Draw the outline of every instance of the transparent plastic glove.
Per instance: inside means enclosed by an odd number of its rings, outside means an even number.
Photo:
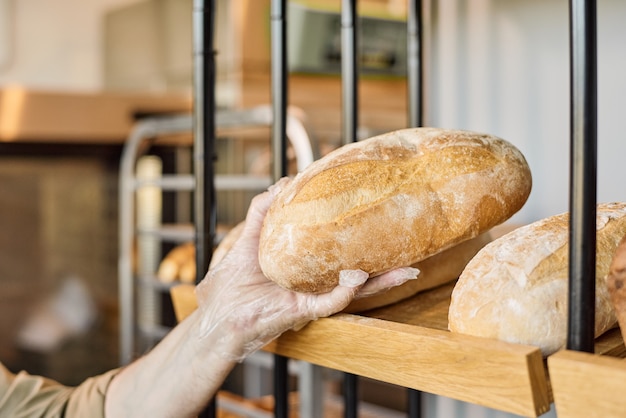
[[[282,288],[264,276],[258,262],[258,249],[260,232],[265,215],[274,197],[289,179],[282,179],[268,191],[255,197],[251,203],[241,235],[226,256],[211,270],[196,288],[196,294],[201,315],[200,336],[219,351],[220,355],[230,360],[241,361],[248,355],[265,345],[289,329],[299,329],[310,321],[342,311],[362,290],[366,296],[397,285],[416,277],[419,271],[412,268],[398,269],[368,280],[368,273],[358,270],[342,271],[339,285],[333,291],[323,294],[308,294],[295,292]]]

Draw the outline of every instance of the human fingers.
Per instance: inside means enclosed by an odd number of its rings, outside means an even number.
[[[369,278],[369,274],[361,270],[344,270],[340,272],[339,286],[335,287],[331,292],[317,295],[308,295],[306,311],[307,312],[306,319],[311,320],[329,316],[344,309],[354,299],[373,295],[402,284],[409,280],[417,278],[420,272],[417,268],[411,267],[405,267],[392,270],[381,275]]]
[[[299,303],[298,314],[302,319],[295,324],[295,329],[298,329],[308,322],[323,317],[329,316],[344,309],[355,297],[358,291],[368,279],[368,274],[361,270],[342,270],[340,273],[339,285],[329,292],[321,294],[299,294],[299,296],[304,303]]]
[[[417,279],[421,271],[419,269],[412,267],[405,267],[403,268],[399,268],[368,279],[366,283],[360,288],[355,297],[356,299],[375,295],[396,286],[403,284],[409,280]]]

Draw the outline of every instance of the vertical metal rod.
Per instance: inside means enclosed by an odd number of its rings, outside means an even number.
[[[271,7],[271,96],[273,117],[272,120],[272,153],[273,159],[272,176],[274,181],[278,181],[281,178],[287,175],[287,164],[286,149],[287,139],[286,135],[287,83],[287,67],[286,24],[286,0],[272,0]]]
[[[322,367],[305,361],[298,361],[298,368],[299,410],[299,418],[324,418],[324,373]]]
[[[119,280],[118,284],[119,302],[119,324],[120,334],[119,339],[120,359],[120,365],[127,365],[132,361],[135,347],[135,299],[133,265],[131,255],[133,251],[135,224],[135,201],[133,180],[137,143],[135,139],[137,128],[134,128],[125,144],[120,164],[119,185],[120,192],[119,203],[119,247],[118,268]]]
[[[345,144],[357,141],[358,114],[358,50],[357,37],[358,29],[356,7],[356,0],[342,0],[341,13],[341,31],[342,51],[341,55],[342,81],[342,143]]]
[[[422,0],[409,0],[407,22],[407,77],[408,99],[408,122],[410,127],[416,127],[423,126],[423,56],[422,5]]]
[[[356,0],[342,0],[341,7],[341,37],[342,47],[341,58],[342,92],[342,145],[357,141],[358,113],[358,52],[357,35],[358,31],[356,7]],[[358,376],[348,373],[344,373],[344,418],[356,418],[358,414]]]
[[[595,306],[596,225],[597,151],[597,62],[596,39],[596,2],[588,0],[570,0],[570,32],[571,110],[570,191],[569,269],[569,282],[568,329],[567,348],[580,351],[594,352]]]
[[[196,256],[196,283],[200,282],[209,266],[216,227],[216,211],[214,181],[215,137],[215,67],[214,32],[215,2],[210,0],[205,4],[204,0],[194,0],[193,15],[194,73],[194,129],[194,172],[195,178],[194,213]],[[201,417],[216,417],[215,399],[213,399],[201,414]]]
[[[288,376],[288,358],[280,355],[274,355],[274,367],[273,372],[274,394],[275,399],[274,412],[274,417],[279,418],[286,418],[289,416],[288,395],[289,391]]]
[[[418,127],[423,126],[423,34],[422,28],[423,26],[422,0],[408,0],[407,31],[407,83],[408,121],[409,127]],[[409,418],[421,418],[421,411],[422,395],[420,391],[409,388],[407,391],[407,410]]]
[[[286,154],[287,140],[286,134],[287,92],[287,72],[286,17],[286,0],[272,0],[271,5],[271,96],[273,117],[272,118],[272,154],[273,158],[272,175],[274,182],[287,175],[287,158]],[[274,396],[275,400],[274,413],[276,418],[287,418],[289,414],[288,401],[288,358],[278,355],[274,355]]]
[[[203,0],[194,0],[194,135],[194,145],[195,203],[195,219],[196,259],[197,269],[196,282],[201,281],[208,267],[212,253],[216,223],[214,176],[215,144],[215,52],[213,48],[215,7],[214,1],[209,1],[206,8]]]
[[[407,389],[408,398],[407,405],[407,416],[410,418],[418,418],[422,416],[421,410],[422,400],[422,392],[412,389]]]
[[[344,373],[343,390],[344,388],[344,418],[356,418],[358,415],[358,376],[350,373]]]

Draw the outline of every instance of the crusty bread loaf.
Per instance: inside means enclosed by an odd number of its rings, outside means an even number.
[[[413,128],[393,132],[341,147],[310,165],[281,190],[269,210],[261,232],[259,256],[261,267],[266,276],[285,288],[302,292],[320,293],[331,290],[339,284],[340,271],[360,269],[373,276],[397,267],[411,265],[463,241],[475,237],[507,219],[521,208],[530,193],[531,175],[523,155],[511,144],[494,136],[464,131],[429,128]]]
[[[196,267],[195,250],[194,246],[194,251],[190,255],[186,261],[182,264],[180,266],[178,278],[182,283],[186,283],[190,284],[195,283],[196,277]]]
[[[491,232],[486,232],[472,239],[463,242],[413,265],[420,270],[419,280],[412,280],[381,293],[353,300],[344,311],[348,313],[360,312],[392,304],[415,295],[419,292],[433,288],[458,278],[465,266],[474,255],[491,240]],[[216,265],[228,252],[241,233],[245,220],[229,231],[215,250],[212,257],[210,268]]]
[[[544,356],[551,354],[565,346],[567,334],[568,276],[568,256],[569,214],[559,214],[519,228],[487,245],[468,263],[453,290],[449,312],[449,327],[450,331],[540,347]],[[626,232],[626,203],[604,203],[597,206],[597,229],[595,335],[600,335],[615,325],[616,320],[605,283],[612,257],[621,238]]]
[[[179,275],[182,266],[186,264],[188,260],[192,260],[195,263],[195,247],[193,242],[186,242],[175,247],[166,254],[159,266],[157,272],[157,278],[164,283],[170,283],[181,278]],[[195,272],[195,264],[194,265],[194,274]]]
[[[606,282],[607,287],[610,297],[611,302],[615,311],[622,335],[626,344],[626,235],[624,235],[621,240],[614,254],[610,267]]]
[[[196,282],[196,269],[195,246],[195,242],[186,242],[176,246],[167,253],[159,265],[157,272],[157,278],[164,283],[170,283],[177,280],[183,283],[192,284]],[[229,250],[232,243],[228,241],[237,237],[228,236],[233,229],[239,228],[243,225],[239,225],[234,228],[230,228],[224,225],[217,225],[217,236],[224,236],[221,242],[226,241],[226,244],[215,250],[216,252]],[[209,269],[215,264],[212,257]],[[224,256],[218,254],[218,259]]]

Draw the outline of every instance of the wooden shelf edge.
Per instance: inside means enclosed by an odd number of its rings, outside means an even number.
[[[525,416],[537,417],[549,410],[552,399],[544,360],[538,348],[453,333],[444,330],[389,320],[344,313],[314,321],[301,330],[285,332],[281,337],[264,347],[265,351],[378,380]],[[181,321],[196,308],[194,285],[178,285],[170,289],[177,320]]]
[[[538,348],[452,333],[445,330],[443,318],[438,318],[448,311],[445,295],[451,290],[450,285],[415,296],[419,301],[408,301],[360,314],[340,314],[313,322],[298,332],[289,331],[263,349],[288,357],[410,388],[525,416],[538,416],[548,411],[554,399],[559,417],[618,416],[626,407],[626,402],[615,384],[626,377],[626,353],[619,327],[611,330],[596,339],[595,354],[582,353],[563,350],[544,359]],[[170,289],[177,318],[180,322],[196,308],[194,285],[178,285]],[[424,308],[426,313],[436,312],[437,321],[425,319],[432,316],[410,311],[410,306]],[[429,303],[429,297],[437,303]],[[606,411],[599,414],[592,411]]]
[[[339,314],[332,317],[318,320],[297,332],[287,332],[263,349],[268,351],[296,359],[390,383],[526,416],[538,416],[548,411],[551,402],[543,359],[538,348],[512,344],[457,334],[439,330],[349,314]]]
[[[623,393],[621,382],[626,381],[626,360],[611,356],[566,350],[562,350],[548,358],[548,366],[556,410],[559,418],[579,418],[599,417],[606,418],[623,416],[626,409],[626,398]]]

